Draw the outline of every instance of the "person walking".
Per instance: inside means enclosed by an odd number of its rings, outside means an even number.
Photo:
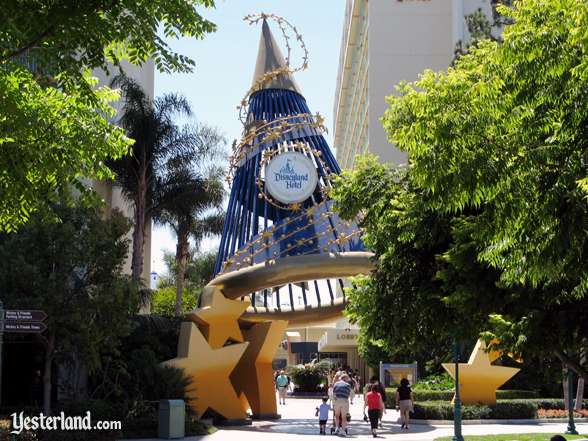
[[[286,396],[289,383],[289,378],[286,376],[284,371],[282,370],[276,379],[276,387],[278,391],[279,399],[279,404],[286,405]]]
[[[372,383],[370,391],[366,395],[364,403],[364,415],[367,406],[368,412],[368,416],[371,426],[371,430],[373,437],[377,437],[377,431],[378,425],[380,418],[381,413],[385,413],[385,405],[382,399],[381,395],[378,391],[378,386]]]
[[[353,377],[354,376],[349,375],[349,380],[347,381],[350,386],[351,389],[350,394],[350,404],[353,405],[353,401],[355,397],[355,381]]]
[[[377,376],[372,376],[370,379],[370,383],[366,384],[364,391],[364,402],[366,399],[367,393],[371,392],[371,386],[376,385],[378,393],[379,393],[384,403],[386,403],[387,397],[385,388],[383,384],[379,380]],[[379,427],[382,428],[383,411],[380,412],[379,423],[380,421]]]
[[[349,398],[351,394],[351,387],[349,384],[349,376],[345,373],[343,373],[338,381],[333,385],[334,405],[334,416],[336,427],[335,434],[341,434],[341,429],[346,436],[348,433],[347,422],[347,418],[349,414]]]
[[[400,412],[401,420],[402,424],[401,429],[409,429],[409,425],[410,412],[414,412],[414,395],[411,390],[409,381],[405,377],[401,381],[396,393],[396,405]]]
[[[322,404],[316,408],[316,412],[315,416],[319,416],[319,433],[325,436],[326,432],[326,424],[329,418],[329,414],[330,410],[332,410],[331,406],[326,402],[330,399],[326,396],[322,398]]]

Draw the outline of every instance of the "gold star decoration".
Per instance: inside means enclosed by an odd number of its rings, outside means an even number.
[[[244,419],[246,415],[240,400],[230,382],[229,378],[248,346],[248,343],[235,344],[217,349],[211,348],[200,331],[193,322],[183,322],[181,327],[178,348],[178,356],[162,364],[182,369],[191,382],[187,392],[190,406],[200,418],[209,408],[228,419]]]
[[[283,320],[274,320],[255,324],[249,329],[243,331],[249,345],[231,377],[236,390],[249,405],[254,416],[265,417],[277,415],[277,410],[273,377],[272,361],[285,332],[288,322]]]
[[[496,404],[496,389],[518,373],[520,369],[494,365],[490,364],[497,359],[498,355],[492,352],[486,352],[486,343],[482,340],[478,340],[476,345],[470,356],[468,363],[459,363],[459,379],[461,395],[461,401],[465,404]],[[444,369],[455,379],[455,363],[443,363]]]
[[[195,309],[188,316],[189,319],[199,324],[204,335],[210,346],[216,349],[224,346],[227,341],[238,342],[243,342],[243,336],[238,325],[238,319],[245,311],[251,303],[244,301],[227,299],[218,287],[205,287],[202,294],[204,307]]]

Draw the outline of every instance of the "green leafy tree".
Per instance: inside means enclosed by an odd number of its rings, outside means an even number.
[[[151,217],[156,203],[163,204],[163,200],[156,201],[158,187],[164,185],[171,168],[184,164],[191,164],[194,159],[206,153],[208,145],[204,144],[199,132],[188,127],[181,128],[173,119],[182,116],[192,116],[192,111],[188,102],[184,97],[174,94],[170,94],[151,100],[136,82],[123,76],[118,76],[112,84],[120,86],[124,95],[124,103],[119,123],[126,131],[128,136],[135,140],[128,155],[108,164],[115,173],[118,184],[122,187],[123,193],[133,206],[133,237],[131,266],[133,279],[139,283],[143,274],[144,247],[147,223],[151,221]]]
[[[482,41],[445,73],[424,72],[416,83],[399,85],[399,96],[388,96],[389,107],[382,120],[390,141],[409,154],[411,180],[422,193],[422,201],[430,210],[443,215],[460,215],[459,230],[470,238],[475,253],[473,258],[499,271],[498,289],[493,295],[495,309],[486,338],[498,337],[500,343],[495,347],[518,353],[550,353],[588,380],[585,324],[588,319],[588,236],[588,206],[586,202],[586,169],[588,113],[588,42],[585,31],[588,25],[588,4],[577,0],[517,1],[512,8],[501,7],[498,11],[513,22],[503,30],[503,43]],[[503,307],[502,294],[517,297],[516,308]],[[448,255],[458,248],[454,245]]]
[[[202,239],[208,236],[221,234],[224,221],[224,214],[221,210],[225,195],[225,191],[221,171],[215,169],[204,175],[191,167],[191,162],[173,168],[164,178],[157,189],[153,219],[158,224],[169,226],[175,233],[177,240],[175,259],[175,273],[176,291],[175,315],[180,315],[182,311],[182,297],[184,290],[184,282],[189,256],[190,237],[194,242],[197,249]],[[211,151],[216,151],[223,140],[214,130],[203,127],[198,132],[202,142]]]
[[[351,320],[359,324],[361,329],[360,348],[369,357],[387,355],[389,360],[399,362],[418,361],[424,367],[431,360],[443,360],[449,353],[452,339],[475,340],[494,305],[486,300],[496,289],[495,284],[499,274],[474,260],[472,247],[465,234],[459,246],[450,250],[457,220],[450,214],[439,213],[429,209],[421,202],[422,192],[413,186],[406,170],[395,170],[378,162],[374,156],[357,158],[355,170],[345,171],[336,181],[332,195],[337,202],[337,209],[343,218],[353,219],[360,215],[365,245],[375,253],[378,262],[377,269],[369,276],[354,278],[353,286],[346,290],[349,300],[346,312]],[[426,369],[433,371],[438,365]]]
[[[84,69],[107,68],[109,62],[117,62],[125,58],[134,64],[141,64],[152,58],[160,70],[166,72],[172,71],[187,72],[194,66],[194,61],[173,51],[166,39],[185,37],[202,38],[204,34],[214,31],[215,25],[202,17],[196,10],[197,6],[214,7],[214,0],[154,0],[147,3],[135,0],[124,0],[113,2],[90,0],[74,4],[67,0],[7,0],[2,3],[0,35],[0,64],[26,56],[41,70],[68,74],[66,78],[84,82],[80,74]],[[164,36],[157,33],[161,24]]]
[[[113,114],[109,104],[118,95],[105,88],[97,89],[88,72],[98,68],[108,70],[125,59],[138,66],[151,58],[160,71],[190,71],[195,61],[173,51],[166,40],[182,36],[201,38],[216,27],[197,12],[196,7],[214,7],[214,0],[155,0],[147,3],[130,0],[111,2],[91,0],[75,3],[65,0],[5,0],[0,11],[0,152],[0,232],[16,230],[34,211],[46,211],[51,204],[68,196],[72,185],[82,192],[89,193],[80,182],[81,178],[100,179],[112,177],[104,163],[111,158],[117,158],[126,153],[130,142],[120,130],[108,123],[107,118]],[[157,33],[161,24],[163,35]]]
[[[130,332],[129,315],[136,310],[136,290],[130,280],[120,275],[128,246],[125,236],[129,228],[128,221],[116,211],[108,219],[104,219],[100,209],[56,206],[53,210],[59,218],[59,222],[47,222],[40,216],[36,215],[16,233],[0,235],[0,292],[6,306],[10,308],[39,309],[47,313],[47,331],[44,340],[45,354],[43,379],[44,389],[44,412],[51,413],[52,370],[53,364],[73,357],[82,362],[90,373],[101,366],[100,351],[106,347],[114,346],[120,338]]]
[[[198,300],[201,293],[200,289],[191,288],[185,287],[183,288],[181,309],[180,310],[180,314],[177,314],[176,308],[177,304],[177,290],[176,286],[159,287],[153,294],[152,303],[152,314],[167,316],[172,316],[176,315],[180,316],[189,312],[198,306]]]
[[[94,90],[94,102],[90,104],[83,97],[83,91],[78,87],[72,87],[66,92],[56,88],[45,88],[36,81],[32,73],[24,68],[14,65],[10,69],[0,64],[0,161],[0,232],[14,231],[27,220],[34,211],[42,211],[47,213],[50,206],[58,200],[70,195],[72,186],[76,187],[82,195],[89,196],[89,191],[79,180],[84,177],[107,178],[113,175],[104,163],[105,158],[119,158],[126,152],[132,141],[126,137],[123,130],[109,123],[105,116],[114,116],[114,112],[109,103],[119,98],[117,93],[105,87]],[[87,77],[88,84],[95,84]]]
[[[216,258],[216,251],[200,254],[193,247],[189,252],[184,279],[182,299],[181,313],[186,313],[194,309],[197,305],[203,288],[212,278],[214,274],[214,266]],[[177,290],[176,278],[177,274],[175,253],[165,253],[164,258],[167,268],[167,274],[164,274],[160,281],[159,285],[153,296],[153,312],[157,314],[168,316],[175,314]]]

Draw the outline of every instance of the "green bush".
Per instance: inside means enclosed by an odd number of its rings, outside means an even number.
[[[454,390],[424,390],[413,390],[416,402],[433,401],[453,401]],[[538,399],[538,393],[534,391],[514,390],[497,390],[496,396],[498,400],[521,399]],[[386,403],[387,407],[391,407],[395,406],[395,394],[396,392],[394,388],[387,388],[386,392],[387,392]]]
[[[445,372],[444,373],[431,375],[424,377],[414,384],[412,388],[415,391],[444,391],[451,390],[455,387],[455,383],[452,377]]]
[[[537,404],[527,399],[520,399],[516,400],[505,400],[497,401],[496,405],[491,407],[490,419],[532,419],[536,418]]]
[[[493,405],[466,405],[462,406],[462,417],[464,420],[487,419],[534,419],[536,416],[537,404],[527,400],[502,400]],[[452,403],[444,401],[426,401],[419,403],[415,403],[414,408],[413,419],[453,420],[453,407]]]
[[[553,409],[565,409],[564,399],[542,398],[537,398],[533,399],[526,400],[533,403],[539,408],[548,410]],[[588,400],[583,400],[582,405],[584,409],[588,408]]]
[[[501,400],[514,399],[534,399],[539,398],[539,394],[537,391],[527,390],[497,390],[496,393],[497,399]]]
[[[454,390],[413,390],[416,402],[429,401],[452,401],[454,394]]]
[[[330,366],[328,362],[320,362],[312,364],[291,366],[287,368],[287,373],[295,384],[296,386],[296,390],[302,392],[314,392],[319,390],[319,385],[326,384],[328,371]]]
[[[88,411],[90,412],[94,421],[100,420],[107,421],[122,420],[123,412],[124,412],[122,406],[103,400],[88,399],[77,401],[67,402],[60,406],[59,410],[64,412],[65,415],[70,416],[85,416]]]

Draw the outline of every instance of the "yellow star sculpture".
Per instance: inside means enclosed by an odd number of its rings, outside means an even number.
[[[193,310],[187,318],[199,324],[203,334],[211,347],[215,349],[223,347],[228,340],[234,342],[243,342],[243,336],[238,324],[238,319],[245,311],[249,307],[250,303],[245,301],[227,299],[217,287],[205,287],[203,294],[203,302],[206,306]]]
[[[496,404],[496,389],[515,375],[521,369],[492,365],[491,363],[498,358],[498,354],[491,352],[486,352],[486,343],[479,339],[476,345],[470,356],[468,363],[459,363],[459,372],[461,399],[463,404]],[[443,363],[444,369],[455,379],[455,363]]]
[[[288,322],[283,320],[275,320],[254,324],[250,329],[244,330],[245,337],[249,345],[230,378],[237,391],[250,406],[253,416],[264,418],[277,416],[276,396],[272,365],[272,361],[285,332]]]
[[[163,363],[165,365],[183,369],[186,376],[190,378],[191,382],[187,392],[190,407],[194,410],[199,418],[210,408],[227,419],[245,419],[246,415],[240,400],[235,391],[229,379],[232,372],[247,348],[248,343],[233,344],[219,349],[212,349],[209,345],[200,331],[193,322],[183,322],[181,327],[178,345],[178,356]]]

